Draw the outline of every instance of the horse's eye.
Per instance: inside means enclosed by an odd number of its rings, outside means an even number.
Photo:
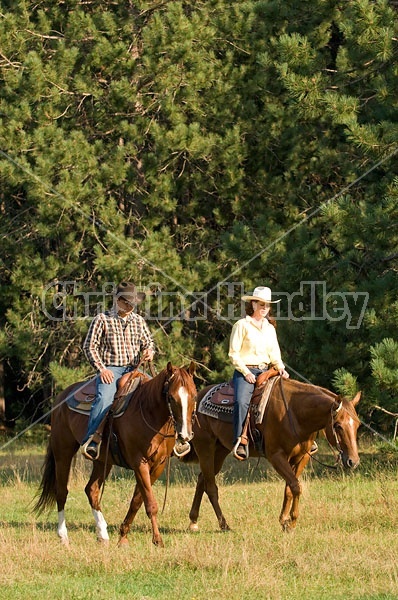
[[[338,423],[336,423],[334,424],[334,428],[336,431],[340,430],[340,431],[342,430],[342,426]]]

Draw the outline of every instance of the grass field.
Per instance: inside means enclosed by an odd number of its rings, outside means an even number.
[[[134,483],[133,474],[116,468],[104,489],[103,510],[109,526],[110,544],[107,548],[96,542],[94,522],[83,490],[88,472],[87,462],[78,457],[71,480],[66,515],[71,545],[66,549],[59,543],[56,532],[56,510],[37,519],[31,514],[30,507],[39,483],[44,447],[21,441],[0,452],[1,473],[0,478],[0,597],[5,600],[22,598],[61,599],[164,599],[169,598],[233,600],[238,598],[284,600],[307,598],[312,600],[349,599],[398,599],[398,489],[396,453],[376,454],[370,446],[361,452],[361,467],[351,475],[325,469],[314,463],[305,471],[299,523],[294,534],[283,534],[278,523],[284,485],[266,461],[251,461],[241,465],[229,458],[219,481],[221,503],[232,531],[225,533],[220,532],[209,502],[204,498],[200,520],[200,533],[188,533],[188,514],[194,491],[196,467],[181,465],[173,458],[165,511],[158,516],[166,548],[160,549],[152,546],[149,522],[143,510],[139,513],[129,538],[129,547],[117,548],[118,528],[126,513]],[[161,509],[166,489],[164,476],[155,486],[156,496]],[[320,459],[332,464],[332,456],[321,446]]]

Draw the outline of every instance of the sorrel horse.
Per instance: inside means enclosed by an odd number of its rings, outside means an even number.
[[[299,478],[310,458],[310,450],[317,432],[324,429],[329,443],[338,450],[343,466],[348,469],[355,469],[359,462],[357,446],[357,432],[359,421],[355,408],[360,399],[360,391],[352,401],[342,398],[327,389],[289,379],[279,379],[273,387],[261,424],[255,426],[262,434],[262,448],[257,450],[251,440],[249,450],[251,457],[265,456],[286,482],[282,508],[279,519],[283,530],[288,531],[295,527],[298,518],[301,489]],[[232,448],[233,437],[232,424],[203,414],[199,410],[194,428],[193,447],[188,455],[182,458],[182,462],[191,462],[198,458],[201,471],[199,475],[190,514],[190,531],[198,531],[197,524],[202,497],[206,493],[215,512],[221,530],[230,530],[221,509],[215,477],[221,469],[225,459]],[[198,393],[197,402],[200,407],[200,401],[213,386],[209,386]]]
[[[134,393],[124,414],[113,421],[112,428],[118,439],[118,445],[125,464],[135,472],[136,484],[129,509],[120,528],[119,544],[127,543],[127,536],[132,522],[143,501],[152,527],[152,540],[155,545],[164,546],[157,523],[158,506],[151,487],[164,470],[166,459],[172,454],[175,442],[185,443],[192,439],[192,421],[196,404],[196,388],[193,378],[195,367],[193,362],[188,368],[175,367],[169,362],[166,368],[150,380],[147,376]],[[67,485],[72,460],[86,431],[88,416],[74,412],[67,406],[66,399],[83,384],[77,383],[69,387],[58,396],[52,414],[50,435],[40,488],[41,493],[33,509],[39,514],[56,503],[58,510],[58,535],[62,543],[68,544],[68,534],[66,526],[64,509],[68,493]],[[106,522],[100,508],[100,491],[113,465],[118,464],[107,446],[107,430],[105,429],[99,459],[93,462],[92,472],[85,489],[95,521],[98,541],[107,543],[109,539]]]

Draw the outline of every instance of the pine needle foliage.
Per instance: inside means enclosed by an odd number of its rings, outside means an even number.
[[[152,293],[143,309],[158,343],[158,368],[171,358],[177,362],[197,359],[200,381],[215,381],[232,375],[227,358],[228,338],[234,319],[241,314],[240,294],[263,282],[283,297],[278,316],[278,333],[286,364],[302,377],[330,388],[335,370],[344,369],[367,393],[369,415],[377,379],[371,349],[396,335],[397,241],[397,18],[393,3],[358,0],[346,3],[303,0],[300,4],[273,1],[232,3],[221,0],[157,3],[147,0],[124,3],[73,0],[67,2],[0,1],[0,204],[1,220],[0,347],[8,415],[30,414],[49,405],[56,384],[73,378],[84,362],[80,347],[91,317],[110,298],[112,284],[127,278]]]

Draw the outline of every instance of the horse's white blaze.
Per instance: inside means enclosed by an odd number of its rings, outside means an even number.
[[[188,426],[187,418],[188,414],[188,392],[182,385],[178,391],[178,395],[180,399],[181,403],[182,411],[182,426],[181,435],[183,439],[189,439]]]
[[[62,510],[58,512],[58,526],[57,533],[61,540],[61,542],[67,544],[68,542],[68,534],[66,526],[65,517],[65,512],[66,511]]]
[[[351,428],[354,426],[354,420],[351,416],[349,419],[349,424]]]
[[[109,539],[109,537],[107,529],[107,524],[103,515],[101,511],[98,511],[94,509],[92,509],[92,511],[96,524],[97,535],[98,539],[106,541],[110,540]]]

